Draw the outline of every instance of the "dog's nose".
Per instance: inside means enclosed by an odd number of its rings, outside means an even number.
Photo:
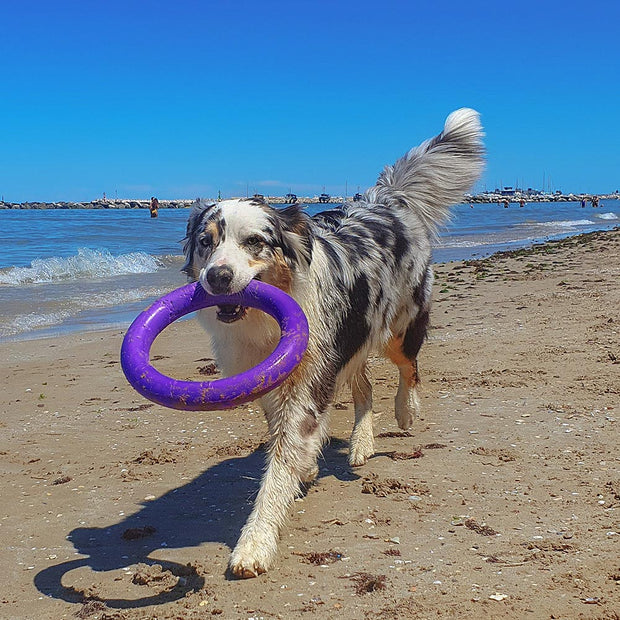
[[[233,279],[233,272],[231,268],[227,266],[216,266],[208,270],[206,278],[212,293],[217,294],[224,294],[228,293],[229,286]]]

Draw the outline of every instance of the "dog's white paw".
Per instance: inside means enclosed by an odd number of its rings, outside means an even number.
[[[245,579],[254,578],[266,572],[267,569],[254,559],[250,558],[236,561],[234,561],[232,557],[229,565],[231,573],[236,577],[240,579]]]
[[[412,425],[414,420],[414,416],[410,409],[401,409],[396,411],[396,418],[399,428],[403,430],[408,430]]]
[[[370,450],[366,451],[362,450],[356,450],[352,449],[349,453],[348,460],[350,467],[359,467],[365,465],[368,459],[373,456],[375,450]]]
[[[367,460],[374,455],[374,439],[372,434],[356,434],[354,431],[350,441],[350,448],[348,458],[349,465],[352,467],[358,467],[366,464]]]
[[[238,578],[248,579],[256,577],[264,573],[270,568],[277,553],[277,538],[257,536],[242,534],[241,539],[232,553],[229,564],[229,568],[232,574]]]
[[[419,416],[420,406],[419,399],[415,389],[411,390],[403,390],[399,389],[395,401],[395,415],[399,428],[406,430],[410,428],[415,420]]]

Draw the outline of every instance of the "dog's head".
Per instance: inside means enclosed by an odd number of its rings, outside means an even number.
[[[309,264],[311,257],[311,243],[307,217],[297,205],[283,209],[274,209],[261,199],[234,199],[213,203],[198,201],[193,207],[189,217],[184,245],[186,262],[182,270],[194,281],[198,280],[206,291],[215,295],[233,294],[243,290],[252,279],[262,280],[290,293],[294,275],[303,265]],[[218,306],[217,318],[222,321],[230,323],[244,317],[247,309],[238,306]]]

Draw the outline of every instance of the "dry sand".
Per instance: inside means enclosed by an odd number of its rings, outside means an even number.
[[[421,355],[423,416],[407,434],[397,430],[391,410],[397,375],[388,363],[372,360],[378,453],[364,467],[350,471],[345,457],[353,416],[350,395],[342,393],[332,409],[332,440],[325,450],[319,481],[292,507],[275,568],[258,579],[239,581],[226,578],[227,560],[256,493],[264,456],[265,423],[255,405],[227,412],[182,413],[148,403],[128,386],[119,367],[120,330],[2,345],[0,410],[1,533],[0,617],[5,618],[305,618],[620,618],[620,469],[618,423],[620,415],[620,233],[617,229],[481,261],[438,265],[431,335]],[[155,343],[156,366],[180,378],[209,377],[212,363],[197,326],[188,321],[173,326]]]

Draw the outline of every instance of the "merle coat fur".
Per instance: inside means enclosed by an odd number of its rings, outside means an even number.
[[[300,365],[281,386],[261,398],[270,433],[267,465],[253,510],[231,555],[230,570],[237,577],[254,577],[270,568],[276,555],[279,535],[291,504],[304,484],[314,479],[318,473],[317,458],[328,435],[328,407],[338,386],[350,385],[355,409],[355,422],[350,442],[349,462],[353,466],[363,465],[374,452],[372,420],[372,391],[365,366],[370,353],[391,358],[399,372],[399,385],[395,398],[395,417],[401,429],[410,428],[419,406],[416,387],[418,382],[417,355],[425,338],[429,317],[432,283],[431,242],[439,225],[447,219],[450,205],[459,201],[480,175],[483,163],[482,131],[476,111],[461,108],[449,116],[441,133],[408,153],[381,173],[376,184],[365,192],[363,199],[310,217],[298,205],[276,210],[261,200],[237,199],[213,203],[197,201],[189,218],[184,249],[186,257],[185,272],[214,295],[240,292],[252,279],[259,279],[281,288],[296,299],[307,316],[310,328],[309,346]],[[226,375],[239,373],[257,364],[272,351],[280,336],[276,321],[258,310],[231,305],[202,310],[198,316],[211,338],[218,364]]]

